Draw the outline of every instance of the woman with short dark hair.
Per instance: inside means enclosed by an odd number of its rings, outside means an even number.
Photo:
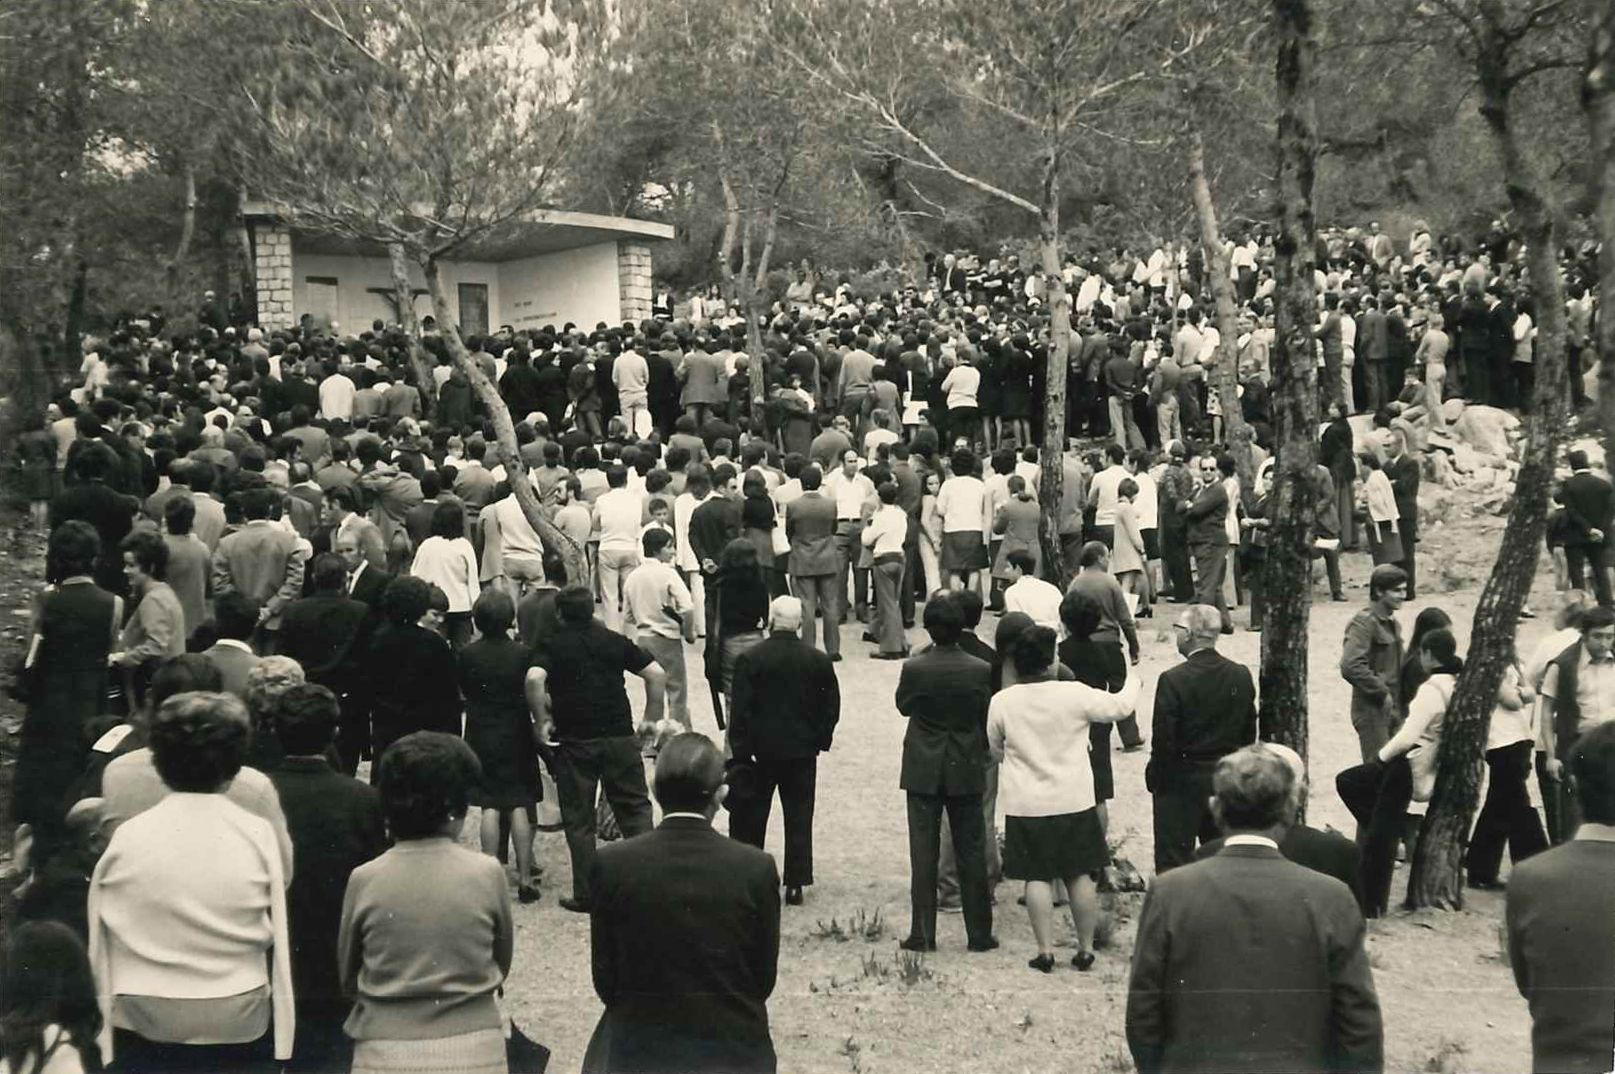
[[[97,977],[105,1022],[101,1044],[110,1061],[116,1045],[116,1070],[258,1071],[291,1057],[295,1022],[284,887],[285,865],[272,825],[226,798],[225,792],[240,770],[250,734],[247,712],[233,695],[196,692],[170,697],[157,712],[148,735],[154,768],[171,794],[117,827],[91,879],[88,907],[91,962]]]
[[[406,576],[393,579],[379,598],[377,611],[381,621],[362,658],[361,686],[371,712],[373,756],[379,757],[393,741],[416,730],[431,730],[458,735],[462,727],[458,669],[452,648],[443,637],[420,624],[432,607],[432,588],[421,579]],[[371,777],[374,782],[378,773],[373,765]]]
[[[501,589],[490,589],[479,597],[471,613],[480,637],[459,652],[459,675],[466,706],[465,738],[481,765],[481,779],[470,800],[481,809],[480,837],[483,852],[504,859],[505,842],[502,832],[508,830],[514,841],[519,899],[525,903],[538,901],[540,894],[534,878],[530,813],[542,796],[534,727],[524,692],[530,652],[509,636],[516,615],[511,597]]]
[[[41,866],[66,838],[64,821],[69,791],[84,769],[91,742],[87,728],[104,709],[108,684],[108,659],[122,623],[123,599],[99,587],[92,578],[101,549],[96,529],[84,521],[66,521],[51,534],[46,559],[47,586],[35,597],[25,666],[21,676],[28,706],[20,733],[12,801],[12,817],[17,826],[29,825],[34,835],[34,865]]]
[[[721,552],[710,598],[716,600],[715,631],[707,640],[705,654],[705,673],[709,683],[719,683],[726,707],[730,700],[733,667],[740,655],[762,641],[770,598],[768,585],[754,545],[743,537],[728,542]]]
[[[143,530],[129,534],[119,546],[131,595],[138,601],[120,637],[120,650],[109,657],[110,665],[123,670],[131,711],[140,704],[152,674],[161,663],[185,652],[185,621],[183,608],[177,595],[165,580],[169,550],[163,538],[155,532]]]
[[[0,972],[0,1070],[8,1074],[73,1074],[102,1068],[97,1038],[103,1023],[94,980],[82,940],[67,926],[57,921],[30,921],[19,925],[11,937]]]
[[[345,1029],[355,1042],[353,1072],[454,1071],[463,1074],[505,1074],[505,1044],[495,996],[510,971],[513,952],[512,906],[500,863],[455,843],[482,772],[473,751],[456,736],[418,731],[395,741],[380,759],[378,789],[394,846],[380,857],[355,869],[348,883],[338,941],[338,958],[344,990],[355,999]]]

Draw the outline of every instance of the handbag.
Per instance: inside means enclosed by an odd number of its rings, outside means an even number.
[[[512,1021],[505,1042],[506,1046],[507,1066],[510,1074],[544,1074],[551,1056],[548,1048],[530,1038]]]

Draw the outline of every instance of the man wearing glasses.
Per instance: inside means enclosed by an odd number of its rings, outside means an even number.
[[[1230,503],[1214,455],[1202,454],[1196,461],[1195,470],[1198,484],[1192,497],[1180,504],[1180,513],[1187,522],[1187,544],[1193,560],[1195,576],[1195,603],[1215,608],[1220,618],[1222,634],[1233,634],[1232,620],[1223,595],[1229,541],[1226,524]]]

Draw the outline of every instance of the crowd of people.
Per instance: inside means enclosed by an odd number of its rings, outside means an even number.
[[[906,289],[866,300],[800,277],[763,325],[763,354],[742,352],[746,323],[705,302],[638,323],[498,332],[463,341],[428,320],[418,340],[380,322],[356,336],[233,325],[173,335],[155,310],[85,343],[82,376],[25,433],[17,455],[49,553],[16,692],[26,700],[13,805],[26,876],[1,1005],[15,1002],[17,982],[50,977],[52,1002],[0,1025],[9,1070],[515,1070],[532,1061],[499,998],[515,956],[512,903],[543,898],[534,833],[561,830],[571,864],[561,907],[589,917],[600,1019],[585,1070],[774,1070],[766,1007],[777,969],[781,907],[803,904],[812,881],[818,759],[835,744],[847,647],[861,636],[869,659],[901,661],[893,707],[908,720],[901,761],[911,860],[910,951],[936,950],[938,912],[961,911],[969,951],[994,951],[994,888],[1019,879],[1041,974],[1055,972],[1055,907],[1070,908],[1078,973],[1092,970],[1116,750],[1147,750],[1157,880],[1141,916],[1127,1020],[1138,1069],[1379,1069],[1384,1051],[1363,920],[1387,912],[1397,853],[1433,784],[1443,718],[1462,660],[1443,612],[1424,609],[1405,647],[1395,613],[1414,594],[1420,453],[1441,425],[1442,394],[1511,405],[1529,396],[1530,304],[1502,230],[1474,254],[1436,247],[1422,229],[1402,246],[1374,227],[1321,240],[1319,362],[1341,377],[1315,472],[1315,553],[1341,601],[1340,552],[1365,547],[1373,562],[1369,604],[1346,628],[1340,666],[1363,759],[1335,782],[1360,826],[1358,842],[1297,824],[1307,765],[1261,732],[1252,671],[1216,651],[1241,603],[1261,630],[1269,474],[1270,253],[1259,234],[1231,243],[1230,280],[1240,302],[1239,400],[1218,400],[1205,371],[1225,355],[1208,320],[1204,267],[1192,251],[1071,261],[1059,281],[1003,259],[943,256]],[[1497,886],[1507,848],[1512,966],[1531,1007],[1539,1069],[1610,1055],[1615,960],[1562,953],[1615,948],[1610,917],[1561,878],[1615,868],[1615,679],[1606,678],[1615,614],[1571,590],[1553,636],[1506,679],[1488,740],[1490,791],[1467,853],[1470,883]],[[1078,319],[1067,393],[1074,450],[1041,455],[1048,287],[1068,287]],[[1578,557],[1608,605],[1602,548],[1615,499],[1574,479],[1562,493]],[[1157,678],[1147,737],[1139,721],[1139,622],[1172,604],[1180,663]],[[1222,405],[1238,405],[1256,430],[1251,489],[1221,441]],[[1059,467],[1056,546],[1041,536],[1043,468]],[[784,819],[783,870],[761,851],[776,794]],[[514,419],[515,456],[500,448],[490,390]],[[1545,832],[1527,791],[1533,753],[1549,822]],[[457,841],[471,806],[478,807],[480,855]],[[1348,421],[1360,397],[1376,415],[1366,439]],[[766,403],[750,407],[751,362],[763,362]],[[530,517],[512,488],[529,481],[544,518]],[[691,730],[706,703],[722,740]],[[1278,968],[1256,950],[1296,952]]]

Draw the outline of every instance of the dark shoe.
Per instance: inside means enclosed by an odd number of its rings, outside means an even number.
[[[1040,955],[1031,959],[1027,963],[1028,967],[1040,972],[1047,974],[1052,974],[1055,964],[1055,960],[1052,955]]]
[[[968,951],[978,953],[991,951],[997,949],[1000,945],[999,940],[994,936],[989,936],[979,941],[970,941],[967,945]]]
[[[917,952],[935,952],[937,948],[934,941],[929,943],[918,937],[909,937],[899,942],[900,949]]]
[[[1135,753],[1143,750],[1146,744],[1143,740],[1131,743],[1123,743],[1121,750],[1124,753]]]
[[[879,640],[873,632],[867,630],[862,633],[861,640],[865,642],[876,642]]]
[[[1235,633],[1234,627],[1230,624],[1222,627],[1221,633],[1225,635],[1231,635]]]
[[[538,886],[534,885],[520,885],[518,888],[518,901],[524,904],[529,904],[538,902],[542,897],[542,893]]]
[[[553,824],[540,824],[534,825],[535,830],[547,833],[554,833],[563,831],[565,826],[561,823]]]
[[[563,897],[558,901],[561,908],[574,913],[587,914],[591,913],[591,908],[590,904],[583,900],[571,897]]]
[[[842,658],[840,653],[829,654],[829,658],[832,663],[841,662]]]
[[[1073,967],[1082,972],[1087,972],[1092,968],[1095,962],[1095,955],[1091,952],[1084,952],[1080,951],[1072,958],[1071,963]]]
[[[1342,593],[1333,593],[1331,596],[1331,601],[1336,602],[1345,602],[1347,598]]]
[[[906,659],[907,653],[889,653],[877,651],[870,654],[871,659],[882,660],[901,660]]]
[[[1472,878],[1466,884],[1470,887],[1478,890],[1497,891],[1501,891],[1506,890],[1506,884],[1502,881],[1498,879],[1483,880]]]
[[[786,905],[797,906],[803,905],[804,899],[804,894],[801,886],[787,886],[785,890],[785,901]]]
[[[903,624],[904,629],[913,629],[915,626],[915,620],[905,620]]]

